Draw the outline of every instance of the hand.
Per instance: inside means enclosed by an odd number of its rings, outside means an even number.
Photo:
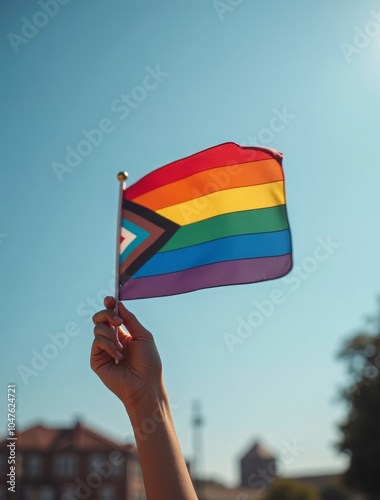
[[[127,409],[135,404],[146,392],[154,391],[162,385],[162,364],[152,334],[142,326],[134,315],[126,309],[122,303],[118,304],[119,318],[115,312],[115,299],[111,297],[105,297],[104,302],[106,309],[96,313],[93,317],[95,338],[91,349],[91,367],[109,389],[123,402]],[[114,327],[118,327],[118,342]],[[127,328],[127,332],[121,327],[122,323]],[[115,365],[115,359],[121,362]]]

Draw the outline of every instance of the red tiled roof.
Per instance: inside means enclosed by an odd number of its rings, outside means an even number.
[[[74,427],[65,429],[59,428],[48,428],[42,425],[37,425],[17,434],[17,446],[20,451],[32,450],[39,451],[48,451],[69,449],[79,451],[89,451],[93,450],[100,451],[106,451],[111,449],[126,452],[135,452],[134,446],[129,445],[125,445],[115,442],[88,428],[78,422]],[[7,441],[5,440],[0,442],[0,448],[6,446]]]

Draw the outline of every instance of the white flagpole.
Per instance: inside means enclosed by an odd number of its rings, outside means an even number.
[[[118,311],[119,293],[120,286],[119,285],[120,256],[121,223],[122,205],[123,197],[123,193],[128,176],[128,172],[118,172],[117,178],[119,181],[119,192],[118,207],[117,226],[116,247],[115,270],[115,311],[117,315],[119,315]],[[115,327],[115,331],[117,340],[118,340],[118,327]],[[115,364],[119,364],[119,360],[115,360]]]

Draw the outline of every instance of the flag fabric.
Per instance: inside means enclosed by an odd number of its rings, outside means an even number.
[[[119,284],[121,300],[173,295],[211,287],[258,282],[282,277],[290,271],[292,266],[292,250],[290,230],[287,215],[281,152],[263,147],[243,147],[233,143],[224,143],[159,168],[124,190],[122,199]]]

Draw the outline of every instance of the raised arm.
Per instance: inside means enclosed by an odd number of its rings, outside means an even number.
[[[142,326],[133,314],[126,309],[122,303],[118,304],[119,317],[114,314],[115,299],[107,296],[104,302],[106,308],[93,316],[95,337],[91,352],[91,367],[103,382],[123,403],[133,426],[146,492],[147,500],[196,500],[197,498],[183,457],[175,430],[171,414],[168,397],[163,382],[161,361],[152,334]],[[118,344],[113,326],[118,326]],[[115,364],[115,359],[121,360],[119,364]],[[125,325],[127,332],[120,326]]]

